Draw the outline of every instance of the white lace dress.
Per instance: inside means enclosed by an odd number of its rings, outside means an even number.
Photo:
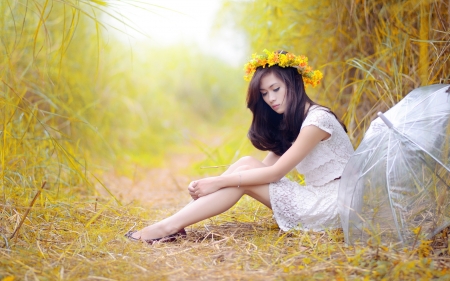
[[[278,225],[282,230],[297,229],[319,231],[340,227],[337,209],[337,199],[340,177],[348,160],[354,151],[349,138],[336,118],[323,107],[312,106],[309,111],[301,127],[314,125],[332,135],[328,139],[321,141],[296,167],[297,171],[304,175],[306,186],[303,186],[284,177],[278,182],[270,183],[269,187],[271,207]]]

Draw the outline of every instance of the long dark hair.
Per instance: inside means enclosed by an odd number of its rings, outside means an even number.
[[[317,105],[317,103],[313,102],[306,94],[302,77],[298,72],[296,68],[290,67],[285,68],[275,65],[270,67],[258,67],[251,80],[248,88],[247,97],[247,107],[253,112],[253,118],[251,126],[248,132],[248,136],[253,145],[260,150],[267,151],[271,151],[280,156],[288,150],[299,134],[303,122],[306,116],[305,109],[306,104]],[[286,86],[286,91],[285,102],[287,107],[283,114],[278,114],[263,100],[260,90],[260,84],[262,77],[272,73],[282,80]],[[327,110],[335,116],[331,110]],[[345,126],[341,122],[345,131]]]

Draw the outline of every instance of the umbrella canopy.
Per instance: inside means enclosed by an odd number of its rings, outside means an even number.
[[[412,91],[397,104],[372,122],[361,143],[349,161],[343,173],[339,187],[338,204],[346,243],[352,244],[360,242],[395,243],[406,246],[412,245],[422,233],[431,237],[450,224],[450,84],[438,84],[418,88]]]

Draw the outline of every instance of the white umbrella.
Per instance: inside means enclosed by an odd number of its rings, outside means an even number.
[[[349,161],[343,173],[339,189],[338,204],[346,243],[351,244],[371,241],[377,243],[399,243],[405,246],[412,245],[420,233],[431,237],[450,224],[450,84],[437,84],[418,88],[412,91],[397,104],[372,122],[361,143]]]

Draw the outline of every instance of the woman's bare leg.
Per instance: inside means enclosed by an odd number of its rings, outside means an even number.
[[[185,227],[211,217],[215,216],[224,212],[230,208],[245,194],[254,198],[270,208],[269,187],[267,183],[263,185],[234,187],[224,188],[213,193],[195,200],[173,215],[157,223],[147,227],[133,234],[133,237],[143,239],[143,240],[163,237],[176,232]],[[241,161],[240,165],[231,166],[226,172],[230,173],[252,168],[263,167],[264,164],[253,158],[248,158],[244,161]]]
[[[260,161],[253,157],[249,156],[246,156],[241,158],[237,161],[228,167],[226,171],[221,174],[225,175],[241,171],[259,167],[264,167],[265,165]],[[190,204],[194,202],[194,200],[191,200],[186,206],[179,210],[180,211]]]
[[[237,161],[228,167],[226,171],[221,174],[225,175],[237,172],[254,168],[263,167],[265,166],[262,162],[253,157],[249,156],[246,156],[241,158]],[[191,200],[188,204],[178,211],[180,211],[184,209],[184,208],[194,202],[196,200]],[[256,198],[255,199],[259,201],[261,201]]]
[[[173,215],[157,223],[147,227],[133,234],[133,237],[140,238],[144,240],[154,238],[160,238],[176,232],[185,227],[222,213],[230,208],[245,194],[251,196],[270,208],[269,191],[268,183],[264,185],[252,186],[247,187],[243,186],[239,188],[235,187],[224,188],[208,195],[200,198],[189,204],[181,210]]]
[[[249,156],[246,156],[241,158],[233,164],[229,166],[227,170],[223,173],[221,174],[223,175],[232,174],[230,173],[236,172],[240,170],[246,170],[256,168],[264,167],[267,166],[260,161],[253,157]]]

